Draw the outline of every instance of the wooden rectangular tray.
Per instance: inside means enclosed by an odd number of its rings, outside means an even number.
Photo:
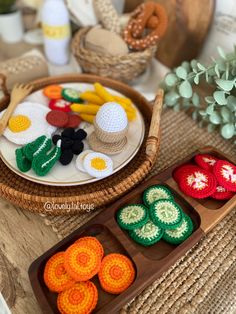
[[[192,160],[195,154],[202,153],[209,153],[217,157],[234,162],[222,153],[211,147],[206,147],[197,151],[169,168],[158,175],[141,184],[131,192],[112,205],[107,207],[104,211],[57,244],[32,263],[29,269],[29,276],[33,290],[41,308],[43,313],[52,314],[59,313],[57,309],[56,302],[57,294],[50,292],[43,282],[43,272],[47,260],[58,251],[63,251],[77,239],[83,236],[95,236],[100,240],[104,247],[106,255],[112,252],[118,252],[127,255],[133,262],[136,268],[136,278],[134,282],[126,291],[119,295],[108,294],[101,289],[98,281],[97,276],[92,280],[96,284],[99,294],[99,299],[95,313],[116,313],[126,304],[145,289],[149,285],[160,276],[173,264],[192,247],[222,219],[229,213],[236,204],[236,195],[228,201],[218,201],[208,198],[209,199],[198,200],[188,197],[181,192],[172,177],[173,170],[179,165]],[[145,189],[154,184],[165,184],[172,192],[176,201],[191,218],[194,223],[194,232],[187,240],[178,246],[170,245],[162,240],[150,247],[144,247],[134,242],[124,230],[120,229],[116,221],[116,213],[119,208],[130,203],[142,203],[142,194]]]

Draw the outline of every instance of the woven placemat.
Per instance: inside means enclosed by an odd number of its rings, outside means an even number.
[[[121,310],[122,314],[127,313],[184,313],[188,314],[195,313],[203,314],[211,313],[218,314],[227,313],[236,313],[236,243],[235,239],[236,235],[236,208],[203,239],[173,266],[159,279],[146,289],[129,304]],[[205,129],[201,129],[184,113],[177,113],[167,109],[163,114],[162,119],[162,138],[160,154],[157,162],[150,175],[151,176],[157,173],[201,147],[210,145],[215,147],[227,154],[235,157],[235,147],[232,142],[223,140],[217,132],[207,133]],[[71,217],[66,216],[58,217],[49,217],[45,218],[46,224],[50,225],[61,239],[93,217],[101,211],[97,210],[96,212],[88,213],[79,216]]]

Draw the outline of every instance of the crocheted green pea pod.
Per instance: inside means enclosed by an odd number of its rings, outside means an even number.
[[[47,175],[59,159],[61,155],[60,140],[58,143],[58,146],[54,147],[49,153],[43,154],[39,154],[35,157],[34,158],[32,164],[32,168],[38,176],[43,176]]]
[[[23,172],[26,172],[30,170],[31,168],[31,166],[32,162],[25,157],[23,149],[25,148],[21,147],[23,148],[19,148],[15,150],[16,161],[18,169]]]
[[[44,135],[39,137],[36,140],[24,146],[23,151],[23,152],[27,159],[32,161],[32,160],[40,154],[46,154],[47,151],[49,151],[52,145],[52,141]]]

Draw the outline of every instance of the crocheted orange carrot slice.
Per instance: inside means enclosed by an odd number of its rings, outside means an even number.
[[[43,91],[44,95],[51,99],[60,99],[62,94],[62,90],[63,88],[59,85],[50,85],[46,87],[45,87]]]
[[[83,243],[79,244],[78,243],[70,246],[65,252],[65,268],[69,275],[77,281],[86,281],[88,280],[98,273],[101,265],[101,257],[99,253],[89,246]]]
[[[56,292],[60,292],[65,290],[71,287],[75,282],[71,277],[66,271],[64,265],[64,252],[59,252],[52,256],[47,262],[44,271],[44,281],[47,287],[52,291]]]
[[[93,237],[89,236],[87,237],[83,237],[78,239],[75,243],[80,244],[82,243],[89,246],[93,249],[99,254],[102,259],[104,255],[104,250],[102,245],[96,237]]]
[[[119,294],[127,289],[131,285],[134,280],[135,276],[135,270],[133,265],[130,259],[123,255],[114,253],[108,255],[103,258],[100,270],[98,274],[99,280],[102,288],[107,292],[114,294]]]
[[[98,294],[96,286],[92,282],[88,281],[86,282],[81,282],[77,283],[69,289],[59,294],[57,300],[57,307],[61,314],[88,314],[92,312],[95,308],[98,300]]]

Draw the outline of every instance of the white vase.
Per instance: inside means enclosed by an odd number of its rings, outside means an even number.
[[[3,41],[10,43],[13,43],[18,42],[22,40],[24,31],[21,11],[17,10],[17,11],[11,13],[5,14],[0,14],[0,34],[2,37]]]

